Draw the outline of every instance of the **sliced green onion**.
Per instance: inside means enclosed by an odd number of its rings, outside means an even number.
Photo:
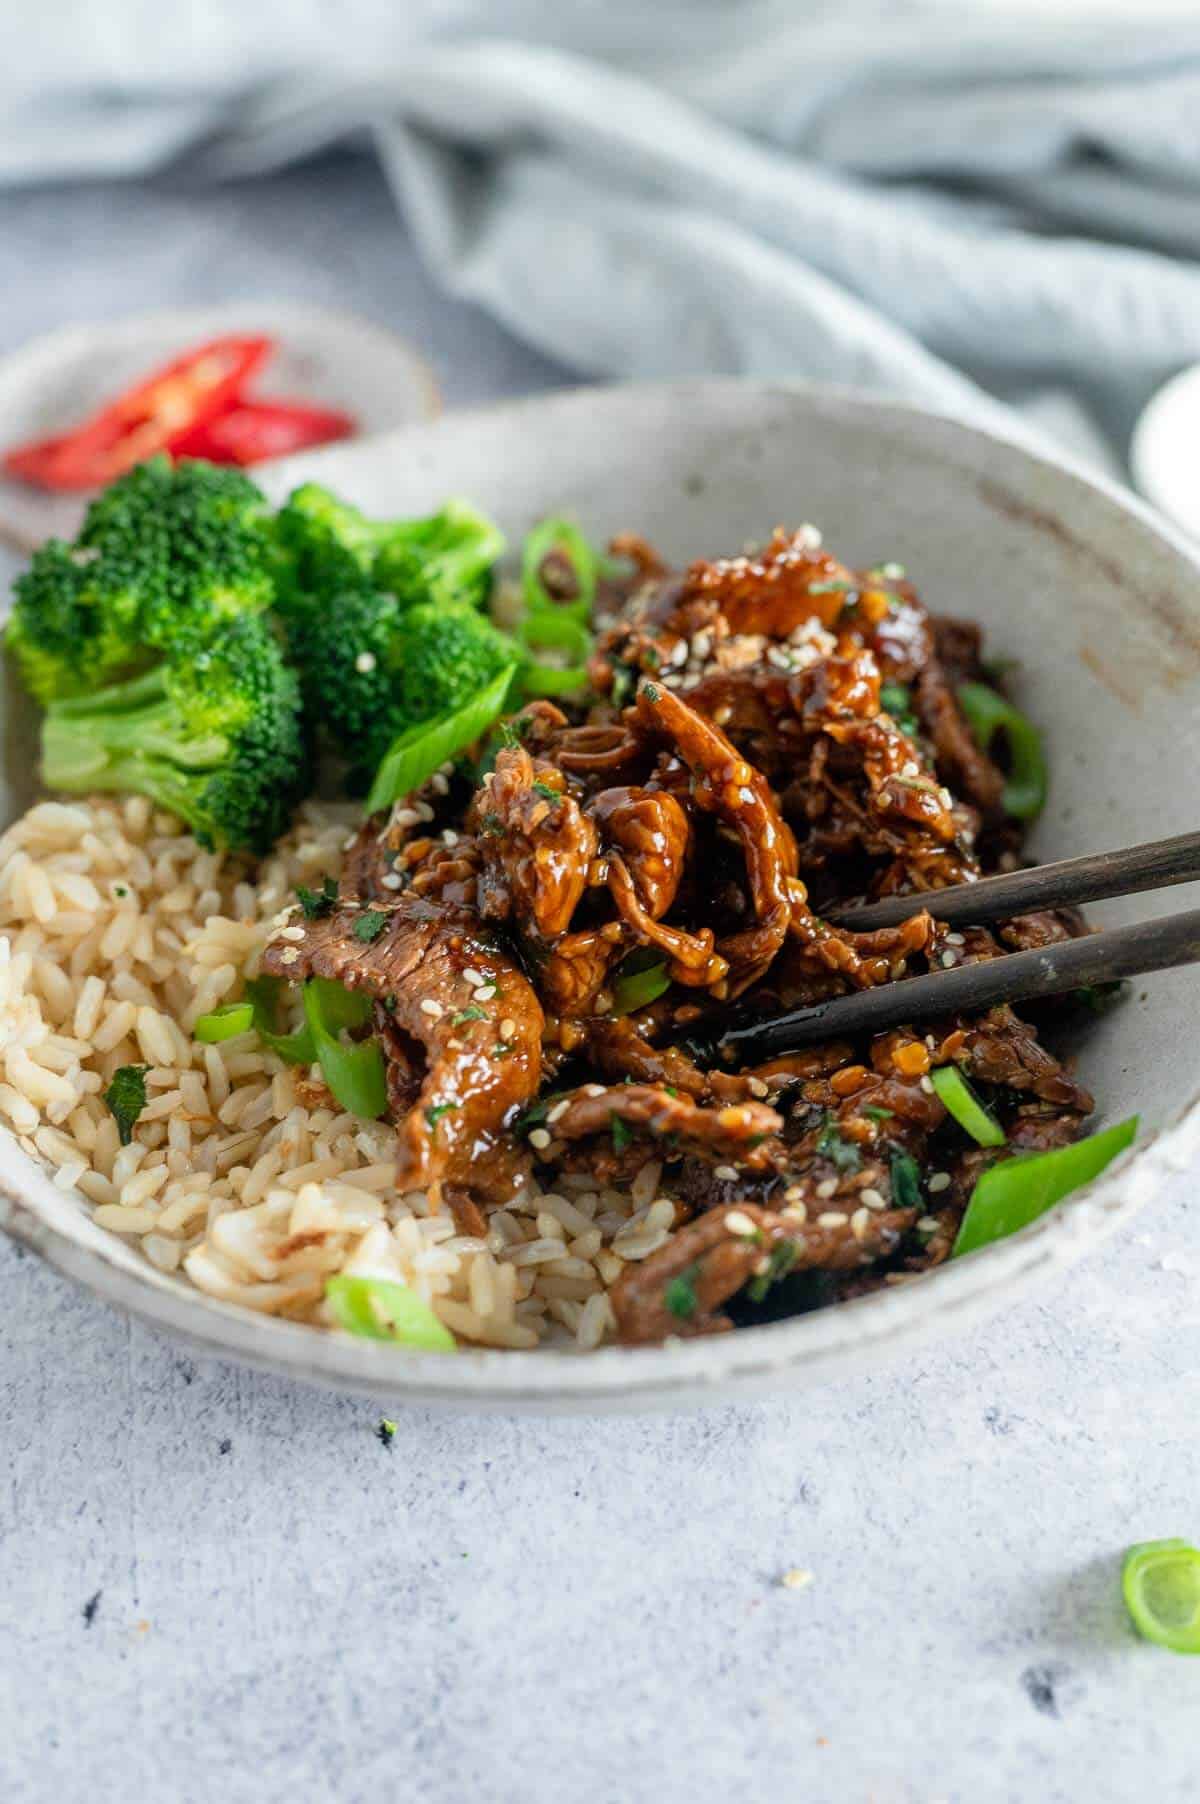
[[[956,1239],[952,1257],[957,1257],[1013,1234],[1035,1220],[1070,1193],[1091,1181],[1136,1138],[1139,1118],[1135,1117],[1070,1145],[1044,1153],[1019,1156],[994,1165],[984,1172],[976,1183]]]
[[[1131,1619],[1141,1636],[1176,1653],[1200,1654],[1200,1551],[1183,1539],[1167,1539],[1130,1546],[1122,1566],[1122,1591]]]
[[[247,981],[246,994],[252,1005],[254,1026],[261,1040],[285,1062],[291,1064],[312,1064],[317,1056],[311,1031],[306,1024],[290,1034],[280,1034],[275,1029],[278,995],[282,987],[282,980],[269,976],[261,976]]]
[[[584,622],[590,619],[595,598],[599,566],[597,554],[577,525],[565,518],[547,518],[534,527],[525,539],[522,552],[522,586],[527,609],[531,612],[547,610]],[[541,565],[549,554],[556,551],[565,556],[575,575],[578,594],[569,601],[557,601],[545,588],[541,575]]]
[[[1002,806],[1010,816],[1020,819],[1034,819],[1041,811],[1046,801],[1048,774],[1041,735],[1031,721],[996,691],[983,684],[969,682],[958,685],[957,696],[974,738],[984,751],[989,751],[997,732],[1003,730],[1008,742],[1011,766],[1002,795]]]
[[[661,959],[640,969],[624,969],[617,977],[612,990],[612,1015],[626,1015],[654,1001],[669,988],[671,982],[665,963]]]
[[[523,618],[516,626],[516,638],[534,660],[522,670],[520,680],[523,692],[530,696],[574,693],[586,687],[589,681],[587,663],[593,644],[592,635],[582,623],[567,613],[541,608]],[[538,649],[563,649],[576,661],[568,665],[538,663],[534,655]]]
[[[375,1039],[347,1045],[338,1036],[343,1025],[351,1025],[335,1011],[331,1015],[327,994],[318,989],[319,980],[305,984],[303,994],[306,1019],[324,1079],[336,1100],[349,1112],[367,1119],[377,1119],[387,1108],[386,1071],[381,1051]]]
[[[1004,1131],[955,1066],[950,1065],[934,1069],[930,1075],[936,1093],[949,1113],[968,1134],[981,1146],[999,1146],[1005,1144],[1006,1138]]]
[[[445,1328],[431,1308],[414,1291],[399,1283],[377,1278],[341,1274],[327,1280],[324,1295],[340,1328],[361,1337],[395,1342],[419,1350],[452,1353],[458,1349],[453,1335]]]
[[[193,1029],[194,1038],[201,1043],[218,1043],[248,1031],[254,1026],[254,1007],[250,1000],[236,1003],[225,1004],[197,1019]]]
[[[439,767],[483,735],[504,710],[509,689],[518,668],[516,663],[506,667],[487,687],[455,713],[413,727],[395,741],[380,764],[367,799],[367,813],[375,813],[419,787]]]

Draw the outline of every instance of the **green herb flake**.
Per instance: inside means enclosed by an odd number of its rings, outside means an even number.
[[[874,1121],[879,1122],[894,1117],[894,1111],[885,1107],[873,1105],[865,1105],[861,1111],[863,1116]]]
[[[478,1005],[472,1003],[452,1016],[450,1022],[451,1027],[457,1027],[468,1023],[487,1019],[487,1011]]]
[[[424,1110],[427,1122],[431,1129],[435,1129],[441,1118],[450,1112],[456,1111],[459,1106],[456,1102],[449,1102],[432,1106]]]
[[[668,1312],[677,1319],[686,1321],[694,1317],[699,1306],[694,1285],[701,1269],[698,1263],[691,1266],[667,1283],[663,1293],[663,1299]]]
[[[618,1153],[622,1152],[631,1142],[633,1138],[632,1131],[622,1117],[613,1111],[610,1115],[611,1138],[614,1150]]]
[[[355,919],[352,929],[353,937],[363,944],[373,943],[383,931],[388,919],[387,912],[369,909],[364,911]]]
[[[651,645],[644,648],[642,655],[643,662],[648,668],[656,670],[660,667],[661,660],[659,652],[655,646]]]
[[[810,595],[821,595],[857,591],[859,587],[858,582],[842,579],[828,579],[809,585],[806,592]]]
[[[389,1419],[381,1419],[375,1431],[376,1436],[383,1446],[390,1449],[397,1430],[397,1423]]]
[[[757,1303],[763,1301],[772,1284],[786,1276],[794,1267],[797,1257],[797,1247],[791,1239],[783,1239],[776,1242],[769,1253],[766,1270],[758,1274],[747,1287],[748,1294],[751,1300]]]
[[[655,704],[659,699],[659,689],[653,684],[648,682],[643,685],[642,692],[648,701]]]
[[[123,900],[129,893],[127,886],[120,884],[115,884],[113,890],[114,895]]]
[[[563,800],[563,793],[551,785],[540,780],[535,780],[531,785],[531,789],[536,795],[553,803],[557,803]]]
[[[482,831],[484,835],[493,837],[501,835],[504,830],[504,822],[501,816],[494,811],[489,811],[484,814],[482,821]]]
[[[842,1173],[853,1173],[858,1171],[862,1164],[862,1155],[858,1146],[843,1137],[834,1119],[827,1121],[816,1143],[815,1150],[817,1154],[826,1158]]]
[[[134,1126],[147,1104],[145,1075],[149,1067],[145,1065],[128,1065],[118,1069],[104,1095],[104,1100],[117,1124],[121,1145],[130,1145]]]
[[[491,1056],[497,1060],[502,1060],[508,1056],[512,1052],[512,1047],[511,1043],[505,1042],[498,1042],[491,1048]]]
[[[297,886],[297,895],[304,918],[309,921],[314,921],[327,916],[333,911],[338,899],[338,889],[335,880],[327,875],[320,890],[315,892],[302,885]]]
[[[919,1168],[915,1159],[909,1153],[895,1153],[891,1161],[892,1201],[898,1209],[917,1210],[922,1206],[922,1194]]]

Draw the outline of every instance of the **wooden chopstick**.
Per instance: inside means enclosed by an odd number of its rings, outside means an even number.
[[[868,930],[899,924],[924,907],[945,924],[960,925],[1004,919],[1042,907],[1062,907],[1162,888],[1200,879],[1200,831],[1107,853],[1094,854],[989,877],[937,891],[889,897],[874,903],[829,912],[829,921],[853,931]]]
[[[1196,910],[893,982],[771,1018],[735,1025],[706,1041],[693,1034],[686,1043],[699,1062],[741,1065],[773,1057],[819,1041],[880,1032],[898,1025],[961,1014],[974,1015],[998,1003],[1064,993],[1083,985],[1098,984],[1200,961],[1200,910]]]

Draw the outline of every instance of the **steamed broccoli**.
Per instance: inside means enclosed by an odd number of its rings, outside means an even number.
[[[330,597],[323,610],[312,616],[297,643],[307,708],[358,778],[371,773],[394,739],[413,725],[457,709],[520,657],[513,642],[470,606],[423,603],[405,610],[394,596],[361,583]]]
[[[43,777],[48,787],[73,791],[136,791],[181,817],[204,845],[265,851],[287,826],[291,806],[307,787],[308,772],[296,676],[283,661],[269,624],[248,613],[223,626],[195,656],[171,659],[146,674],[88,696],[51,704],[42,729]]]
[[[375,522],[319,485],[310,483],[294,491],[275,523],[286,572],[281,581],[281,609],[290,620],[304,623],[329,595],[366,583],[392,594],[403,609],[426,602],[483,604],[488,592],[492,568],[505,549],[504,537],[493,523],[464,501],[451,500],[435,515],[407,520]]]
[[[264,498],[242,472],[191,461],[172,466],[164,455],[135,468],[93,501],[74,546],[53,539],[39,549],[15,586],[15,609],[5,639],[31,691],[44,702],[80,694],[146,667],[157,654],[196,650],[226,619],[269,607],[274,595],[274,547]]]

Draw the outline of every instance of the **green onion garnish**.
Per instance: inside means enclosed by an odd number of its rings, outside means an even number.
[[[1046,800],[1048,776],[1041,735],[1031,721],[996,691],[983,684],[969,682],[958,685],[957,696],[974,737],[983,750],[989,751],[997,732],[1003,730],[1008,742],[1011,766],[1002,796],[1002,806],[1010,816],[1020,819],[1033,819],[1041,812]]]
[[[304,985],[303,995],[305,1015],[324,1079],[336,1100],[349,1112],[367,1119],[377,1119],[388,1107],[385,1067],[380,1048],[374,1039],[347,1045],[339,1037],[341,1027],[352,1024],[344,1019],[344,1010],[329,997],[329,990],[340,990],[341,986],[325,984],[318,979]]]
[[[201,1043],[218,1043],[237,1036],[251,1029],[254,1024],[254,1006],[251,1000],[221,1005],[216,1009],[199,1017],[194,1024],[193,1037]]]
[[[564,615],[582,623],[590,619],[596,592],[599,564],[596,552],[577,525],[565,518],[547,518],[534,527],[526,537],[522,551],[522,585],[526,608],[532,613],[544,610]],[[556,600],[545,588],[541,574],[541,565],[550,553],[557,553],[570,563],[575,579],[577,595],[569,601]]]
[[[394,1342],[423,1351],[452,1352],[457,1350],[456,1342],[431,1309],[416,1293],[402,1284],[382,1279],[341,1274],[326,1280],[325,1297],[340,1328],[361,1337]]]
[[[630,1144],[633,1138],[632,1131],[620,1115],[613,1111],[610,1115],[610,1128],[613,1147],[615,1152],[620,1153]]]
[[[668,990],[671,982],[664,960],[657,960],[641,969],[627,969],[618,974],[612,989],[612,1014],[617,1016],[629,1014],[651,1003]]]
[[[394,742],[379,765],[366,802],[367,813],[378,812],[423,784],[440,766],[482,736],[503,711],[512,680],[518,668],[515,663],[506,667],[485,689],[453,714],[412,727]]]
[[[909,1153],[895,1153],[892,1158],[890,1167],[893,1202],[896,1208],[918,1210],[922,1205],[922,1196],[919,1167],[916,1160]]]
[[[999,1146],[1005,1144],[1006,1138],[1004,1131],[955,1066],[943,1066],[932,1071],[931,1078],[935,1092],[949,1113],[968,1134],[981,1146]]]
[[[312,1064],[316,1055],[312,1036],[307,1024],[289,1034],[281,1034],[275,1029],[278,996],[283,986],[281,979],[265,975],[246,981],[246,995],[252,1006],[252,1023],[261,1040],[287,1064]]]
[[[1200,1654],[1200,1551],[1182,1539],[1168,1539],[1131,1545],[1122,1566],[1122,1588],[1126,1605],[1135,1627],[1144,1638],[1177,1653]]]
[[[981,1175],[976,1183],[956,1239],[952,1257],[956,1257],[1013,1234],[1042,1215],[1064,1197],[1097,1177],[1136,1137],[1139,1118],[1135,1117],[1070,1145],[1044,1153],[1019,1156],[994,1165]]]
[[[528,696],[568,694],[577,692],[588,685],[587,661],[592,651],[592,636],[582,622],[553,603],[525,616],[516,626],[516,637],[533,660],[521,672],[520,681],[523,692]],[[567,665],[548,664],[537,661],[535,653],[539,650],[565,650],[573,660]]]
[[[699,1276],[700,1268],[698,1263],[691,1266],[667,1283],[663,1293],[663,1299],[668,1312],[679,1320],[689,1320],[695,1315],[698,1304],[695,1288],[695,1280]]]

